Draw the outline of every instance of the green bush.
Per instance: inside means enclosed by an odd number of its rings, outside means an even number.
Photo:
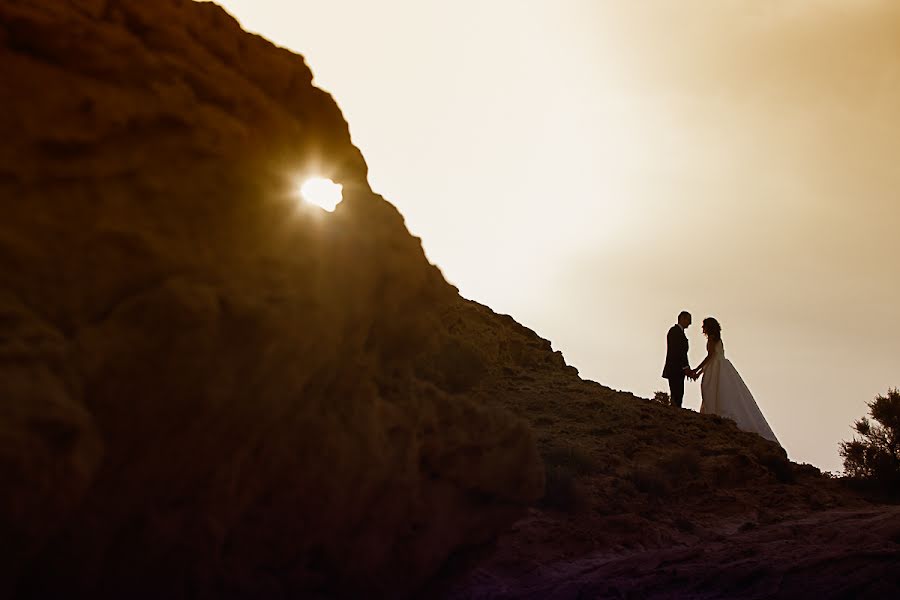
[[[851,478],[875,482],[895,491],[900,487],[900,391],[894,387],[884,396],[880,395],[868,404],[871,419],[864,417],[854,423],[853,428],[857,435],[853,440],[841,443],[840,451],[843,461],[845,474]]]

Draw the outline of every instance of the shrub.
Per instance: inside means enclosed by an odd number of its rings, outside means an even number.
[[[661,391],[656,391],[654,394],[653,401],[666,406],[671,406],[671,400],[670,396],[667,392]]]
[[[885,396],[879,395],[871,402],[867,403],[872,421],[864,417],[854,423],[853,428],[858,435],[853,440],[841,443],[840,451],[843,461],[845,474],[852,478],[871,481],[895,490],[900,486],[900,390],[893,388]]]

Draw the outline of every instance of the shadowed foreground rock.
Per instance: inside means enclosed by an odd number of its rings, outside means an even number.
[[[543,493],[543,468],[529,427],[505,410],[473,402],[447,370],[455,367],[438,310],[459,297],[427,260],[395,209],[368,188],[364,162],[333,99],[311,85],[312,75],[300,57],[246,33],[216,5],[173,0],[31,0],[0,3],[0,132],[0,433],[0,596],[193,597],[271,597],[325,594],[401,595],[415,589],[454,549],[492,539]],[[295,189],[306,173],[330,177],[344,185],[344,202],[333,215],[298,206]]]
[[[522,560],[514,567],[493,561],[483,568],[475,569],[462,581],[447,591],[430,595],[452,600],[487,598],[498,600],[557,600],[621,598],[674,599],[685,598],[711,600],[720,598],[749,599],[765,598],[870,599],[895,598],[900,587],[900,507],[870,507],[866,509],[818,511],[766,525],[724,532],[698,543],[685,534],[660,545],[653,542],[632,547],[610,544],[604,549],[581,555],[551,559],[552,555],[542,543],[546,559],[540,562]],[[631,521],[632,526],[644,525],[648,532],[660,533],[661,523]],[[610,537],[627,537],[614,527],[606,530]],[[527,521],[520,526],[519,537],[531,527]]]

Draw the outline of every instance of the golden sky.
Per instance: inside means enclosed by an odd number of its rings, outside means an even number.
[[[661,377],[666,331],[682,308],[693,312],[696,325],[688,331],[693,365],[705,355],[699,320],[712,314],[721,320],[725,347],[792,459],[839,471],[838,443],[850,436],[850,422],[864,414],[866,401],[900,383],[900,72],[900,3],[892,0],[458,0],[452,3],[427,0],[226,0],[221,2],[245,27],[304,55],[320,86],[334,94],[370,167],[370,185],[399,207],[430,258],[465,295],[511,315],[549,339],[585,377],[647,397],[667,384]],[[699,386],[688,383],[685,406],[699,408]]]

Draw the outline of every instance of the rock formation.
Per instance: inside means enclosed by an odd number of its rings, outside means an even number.
[[[302,58],[245,32],[218,6],[186,0],[7,0],[0,5],[0,216],[0,597],[256,598],[333,597],[756,597],[771,595],[885,597],[900,587],[900,510],[870,504],[809,466],[791,464],[781,448],[716,417],[673,409],[581,379],[546,340],[502,314],[461,298],[424,256],[396,209],[368,188],[366,166],[333,99],[316,87]],[[296,189],[307,175],[327,176],[344,185],[344,201],[332,215],[298,203]]]
[[[311,85],[312,74],[301,58],[245,31],[218,6],[184,0],[21,0],[0,4],[0,129],[5,140],[0,148],[0,470],[0,597],[96,594],[102,597],[294,597],[316,593],[391,595],[411,592],[456,548],[489,540],[543,493],[543,472],[532,432],[521,420],[461,394],[440,311],[459,297],[427,260],[394,207],[370,191],[364,162],[332,97]],[[329,177],[344,185],[344,201],[333,215],[299,205],[295,187],[308,173]]]

